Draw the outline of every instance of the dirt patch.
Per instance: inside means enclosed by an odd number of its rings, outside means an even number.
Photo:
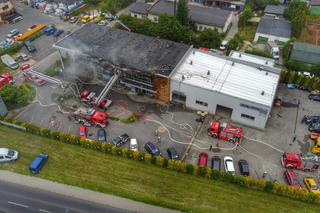
[[[312,22],[307,22],[305,28],[302,33],[300,37],[300,40],[307,43],[318,45],[320,45],[320,23]]]

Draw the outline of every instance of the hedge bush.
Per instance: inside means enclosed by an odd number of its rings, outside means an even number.
[[[280,79],[281,82],[286,84],[290,83],[294,83],[298,85],[299,86],[301,85],[306,87],[310,87],[310,88],[319,90],[320,88],[320,77],[315,77],[317,76],[312,77],[308,77],[302,74],[303,73],[299,74],[298,72],[290,70],[284,70],[281,72]]]
[[[0,120],[4,121],[25,127],[27,132],[56,140],[62,142],[76,145],[108,154],[143,162],[151,164],[178,172],[195,175],[204,178],[236,184],[242,187],[259,191],[263,191],[283,196],[294,199],[312,203],[320,204],[320,196],[311,193],[304,189],[295,188],[275,182],[271,182],[260,179],[253,179],[252,177],[234,176],[230,173],[225,173],[206,167],[202,167],[196,166],[179,161],[169,160],[165,159],[161,156],[154,157],[148,153],[124,149],[114,146],[110,143],[103,143],[81,138],[76,135],[64,133],[60,133],[56,131],[47,129],[5,117],[0,117]]]

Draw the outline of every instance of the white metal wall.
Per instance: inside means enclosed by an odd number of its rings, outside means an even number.
[[[223,106],[233,109],[231,119],[236,122],[249,126],[256,127],[254,128],[264,129],[271,109],[270,107],[265,106],[239,99],[228,95],[220,94],[216,92],[186,84],[171,79],[171,102],[172,100],[172,92],[177,91],[185,94],[186,98],[186,107],[196,110],[206,111],[212,114],[216,113],[217,104]],[[267,114],[262,114],[258,112],[260,111],[250,109],[240,106],[240,103],[261,108],[267,110]],[[255,117],[255,119],[253,120],[246,118],[241,117],[241,113]],[[196,100],[208,103],[207,107],[197,104],[196,105]]]

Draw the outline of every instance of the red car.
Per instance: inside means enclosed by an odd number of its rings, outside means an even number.
[[[79,133],[80,137],[86,139],[87,137],[87,130],[86,126],[82,125],[79,127]]]
[[[31,67],[30,64],[23,64],[21,67],[22,72],[23,71],[27,70]]]
[[[295,173],[292,169],[288,169],[284,172],[284,176],[289,186],[291,186],[295,188],[301,188],[301,186],[298,179],[296,174]]]
[[[208,154],[205,152],[201,152],[199,155],[198,166],[202,167],[206,167],[207,166]]]

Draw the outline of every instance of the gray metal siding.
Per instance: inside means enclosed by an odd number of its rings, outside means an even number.
[[[249,126],[261,129],[264,129],[270,112],[271,111],[270,107],[265,106],[253,103],[230,96],[211,91],[201,88],[171,80],[171,91],[178,91],[184,93],[186,97],[186,107],[196,110],[206,111],[212,114],[216,113],[217,104],[223,106],[233,109],[231,119],[236,122]],[[256,110],[250,109],[240,106],[240,103],[260,108],[265,110],[267,114],[263,114]],[[241,113],[255,117],[255,119],[253,120],[241,117]],[[197,104],[196,105],[196,100],[208,103],[207,107]]]

